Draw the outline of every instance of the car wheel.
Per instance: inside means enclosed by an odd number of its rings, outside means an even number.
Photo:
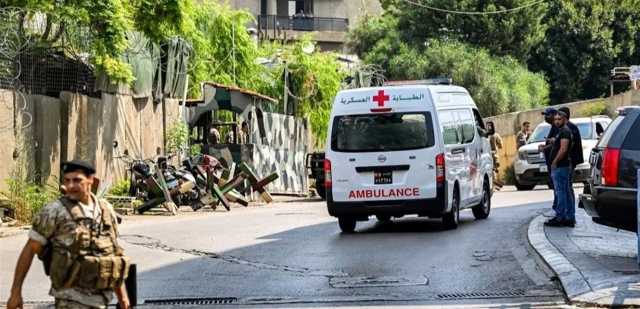
[[[472,208],[473,215],[477,219],[485,219],[489,216],[491,208],[491,195],[489,183],[485,182],[483,186],[483,195],[480,204]]]
[[[459,224],[460,202],[458,189],[456,188],[454,191],[452,199],[452,207],[451,211],[443,215],[443,218],[442,218],[445,229],[456,229]]]
[[[378,221],[386,223],[391,221],[391,216],[387,215],[382,215],[378,214],[377,216],[376,214],[376,217]]]
[[[356,220],[351,218],[344,217],[340,217],[339,219],[338,217],[339,226],[340,228],[343,233],[353,233],[355,229],[356,225]]]
[[[516,183],[515,186],[518,191],[530,191],[534,189],[536,185],[535,184],[531,185],[526,185],[518,183]]]

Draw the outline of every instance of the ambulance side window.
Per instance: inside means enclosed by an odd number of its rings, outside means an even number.
[[[475,121],[471,110],[465,109],[463,110],[458,110],[458,117],[460,121],[462,140],[462,144],[467,144],[473,142],[475,135]]]
[[[460,135],[460,130],[456,118],[455,111],[451,110],[444,110],[439,112],[439,120],[442,127],[443,140],[445,145],[456,145],[461,143],[462,139]]]

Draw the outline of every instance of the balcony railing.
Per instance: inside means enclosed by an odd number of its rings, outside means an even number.
[[[259,27],[266,30],[271,29],[293,30],[300,31],[327,31],[346,32],[348,29],[348,19],[342,18],[311,17],[293,16],[260,15],[259,15],[258,18]]]

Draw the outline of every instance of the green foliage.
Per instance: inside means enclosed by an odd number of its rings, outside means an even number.
[[[256,63],[259,48],[246,31],[246,25],[253,21],[253,17],[249,12],[242,10],[233,10],[226,5],[220,5],[214,2],[205,2],[191,9],[187,12],[192,20],[190,27],[181,34],[193,44],[196,57],[192,59],[190,76],[192,87],[190,94],[196,95],[199,90],[199,82],[204,81],[210,81],[252,89],[261,88],[264,81],[262,71],[265,69]]]
[[[504,175],[501,177],[503,178],[502,180],[504,184],[509,185],[515,185],[516,183],[516,179],[515,170],[513,164],[512,164],[508,166],[507,166],[504,171]]]
[[[4,200],[9,209],[14,210],[16,220],[22,223],[30,223],[34,215],[36,215],[43,206],[59,197],[59,191],[54,186],[42,186],[32,182],[19,178],[13,178],[11,179],[7,179],[6,182],[8,189],[0,192],[0,200]]]
[[[188,153],[192,156],[196,156],[202,154],[202,145],[198,144],[192,144],[190,148],[190,153]]]
[[[582,112],[583,116],[588,117],[602,115],[609,115],[608,108],[605,102],[599,101],[600,102],[590,103]]]
[[[274,84],[267,84],[260,90],[282,102],[284,98],[284,69],[288,69],[289,81],[288,87],[289,93],[289,104],[294,104],[296,108],[295,112],[297,116],[308,117],[315,140],[315,147],[323,147],[327,134],[327,126],[334,97],[340,89],[342,81],[346,75],[340,66],[334,53],[318,52],[312,42],[306,38],[293,44],[285,46],[277,45],[266,46],[262,52],[269,55],[279,54],[280,63],[269,71]],[[312,49],[309,47],[314,47],[312,52],[304,52]]]
[[[35,12],[46,14],[47,26],[65,27],[69,31],[81,31],[88,30],[92,37],[88,46],[72,46],[76,49],[91,53],[90,59],[95,66],[97,71],[106,73],[113,81],[132,82],[134,78],[130,67],[120,57],[128,46],[126,34],[132,27],[128,16],[130,7],[129,2],[122,0],[113,0],[91,1],[87,0],[77,1],[10,1],[0,1],[5,6],[11,6],[30,10],[24,22],[27,22],[36,18]],[[48,44],[54,44],[59,42],[48,42]]]
[[[507,14],[485,15],[471,15],[449,14],[419,7],[402,0],[382,0],[383,7],[387,9],[385,19],[397,18],[397,29],[401,29],[402,40],[412,45],[421,45],[429,39],[455,40],[486,49],[493,55],[504,56],[509,55],[521,61],[525,61],[529,58],[531,50],[543,40],[545,31],[545,25],[542,20],[548,5],[544,3]],[[488,12],[517,7],[531,3],[531,0],[423,0],[418,2],[435,7],[463,11],[479,11]]]
[[[542,75],[529,72],[526,67],[511,57],[497,57],[490,55],[488,51],[453,41],[435,40],[426,41],[426,48],[414,47],[397,40],[397,34],[392,33],[376,43],[370,51],[365,54],[364,62],[380,64],[387,71],[387,78],[392,80],[419,79],[438,77],[452,77],[455,84],[463,86],[469,90],[483,115],[488,116],[532,108],[547,104],[549,91],[547,83]]]
[[[127,196],[129,195],[130,185],[130,181],[127,179],[123,180],[121,180],[111,187],[109,191],[109,195],[118,196]]]
[[[608,95],[608,86],[609,72],[613,67],[636,64],[640,56],[640,23],[640,0],[614,0],[610,1],[588,0],[581,1],[559,0],[549,2],[549,8],[545,20],[549,28],[546,33],[546,38],[536,51],[535,56],[529,63],[531,69],[545,71],[552,85],[551,98],[554,103],[562,103],[580,99],[600,97]]]
[[[167,131],[167,139],[166,152],[170,154],[175,154],[180,153],[187,149],[189,141],[189,130],[186,123],[180,121],[173,124]]]

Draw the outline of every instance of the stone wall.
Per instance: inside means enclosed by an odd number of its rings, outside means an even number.
[[[499,156],[501,172],[503,174],[506,168],[510,167],[517,156],[516,141],[516,134],[520,129],[520,125],[526,121],[530,121],[532,130],[543,121],[542,112],[545,108],[539,108],[530,110],[500,115],[486,118],[485,121],[494,121],[496,130],[501,136],[503,141],[503,149],[499,151]],[[585,115],[592,108],[597,104],[605,104],[607,108],[607,114],[613,118],[618,108],[622,106],[635,105],[640,105],[640,91],[629,91],[611,97],[574,102],[556,106],[553,107],[557,108],[564,106],[569,107],[572,113],[572,117],[580,117]]]
[[[165,100],[165,119],[163,120],[163,104],[155,104],[150,98],[134,99],[128,95],[103,94],[100,99],[63,91],[58,98],[36,95],[18,96],[14,103],[14,92],[0,89],[0,138],[4,145],[0,149],[0,160],[6,164],[0,165],[0,181],[9,178],[19,164],[23,164],[29,178],[42,183],[57,184],[60,174],[60,163],[65,160],[80,159],[92,162],[97,167],[97,176],[102,180],[104,185],[109,185],[124,177],[126,167],[122,161],[114,158],[125,153],[137,158],[152,158],[163,151],[163,128],[165,121],[167,128],[180,119],[178,102],[174,100]],[[29,125],[14,125],[14,114],[16,123],[26,123],[33,118]],[[6,183],[2,181],[0,188],[6,188]],[[113,148],[114,141],[118,142],[118,148]],[[25,97],[26,104],[20,103]]]

